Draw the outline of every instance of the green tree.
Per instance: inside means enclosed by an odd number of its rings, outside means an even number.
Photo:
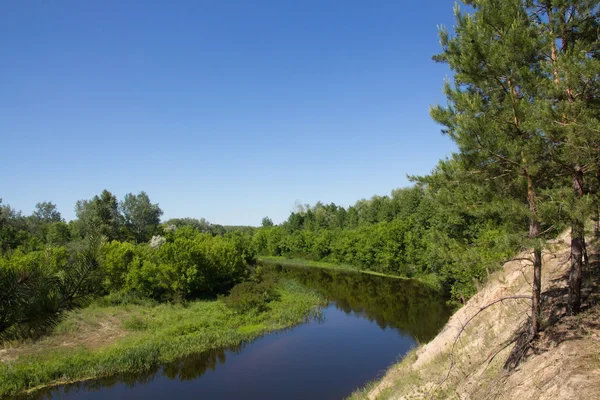
[[[7,204],[6,205],[2,204],[2,199],[0,199],[0,252],[4,253],[12,249],[29,244],[30,248],[37,249],[36,240],[32,236],[28,228],[28,223],[27,218],[23,216],[21,212],[17,211]]]
[[[81,200],[77,201],[75,208],[77,219],[75,222],[75,229],[78,235],[83,237],[94,231],[104,236],[109,240],[117,240],[121,236],[120,231],[122,224],[122,217],[119,211],[117,198],[112,193],[105,189],[100,196],[96,195],[92,200]]]
[[[530,19],[528,6],[522,0],[508,0],[501,3],[493,0],[467,2],[474,10],[469,14],[461,13],[457,5],[455,10],[456,20],[455,32],[452,36],[445,30],[439,31],[443,52],[433,58],[437,61],[447,63],[454,72],[454,86],[447,82],[444,89],[449,105],[432,107],[431,114],[434,120],[445,127],[443,132],[449,135],[458,146],[460,152],[458,157],[466,169],[474,172],[470,178],[482,185],[493,185],[503,191],[523,200],[522,204],[528,206],[529,234],[533,248],[534,275],[533,280],[531,337],[535,336],[539,328],[542,260],[541,255],[542,244],[540,240],[542,217],[540,213],[540,189],[549,185],[549,174],[553,171],[549,163],[551,146],[538,125],[540,116],[538,108],[539,84],[545,79],[539,67],[541,45],[535,23]]]
[[[266,216],[262,219],[261,224],[261,226],[264,227],[269,227],[274,225],[272,219],[267,216]]]
[[[130,193],[126,195],[120,206],[123,214],[125,226],[129,237],[138,243],[147,242],[157,232],[160,222],[160,216],[164,213],[157,204],[152,204],[147,194],[143,191],[136,195]]]
[[[185,226],[190,226],[194,228],[199,232],[206,233],[211,233],[211,223],[204,218],[197,219],[195,218],[173,218],[164,222],[164,226],[167,227],[174,226],[178,228]]]
[[[62,221],[61,213],[57,209],[56,205],[50,202],[43,202],[41,203],[37,203],[33,212],[27,219],[29,230],[41,243],[45,242],[50,224]]]
[[[62,217],[55,204],[51,204],[53,203],[45,200],[44,202],[35,204],[35,209],[32,216],[37,220],[48,224],[54,222],[58,222],[62,221]]]
[[[51,246],[63,246],[67,244],[71,239],[71,231],[68,224],[63,221],[58,221],[60,222],[55,222],[49,225],[46,236],[46,243]]]
[[[62,217],[56,206],[51,202],[42,202],[36,204],[35,209],[32,216],[35,220],[47,224],[62,221]]]
[[[588,172],[595,181],[594,172],[598,171],[600,156],[599,134],[600,130],[598,96],[600,92],[600,84],[597,77],[600,72],[600,40],[598,34],[600,27],[600,8],[596,0],[547,1],[534,1],[531,8],[536,11],[534,15],[537,29],[537,36],[543,39],[540,50],[540,66],[546,79],[541,87],[543,91],[542,116],[540,120],[541,129],[546,133],[553,144],[553,157],[565,174],[571,177],[571,193],[564,197],[571,225],[571,266],[569,280],[569,292],[568,313],[573,314],[579,312],[581,303],[582,258],[585,246],[584,223],[590,211],[591,195],[586,195],[584,177]]]

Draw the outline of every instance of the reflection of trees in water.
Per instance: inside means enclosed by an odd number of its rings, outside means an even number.
[[[376,323],[382,329],[389,327],[397,329],[414,337],[421,343],[431,340],[447,320],[450,315],[443,296],[433,289],[414,280],[403,280],[350,272],[312,268],[272,266],[263,266],[288,278],[294,279],[307,286],[318,290],[336,303],[336,308],[349,315],[361,315]],[[131,387],[150,382],[161,375],[173,380],[178,378],[182,381],[192,380],[200,377],[209,370],[214,371],[218,365],[225,363],[227,351],[239,354],[250,342],[245,342],[237,346],[205,352],[141,372],[117,375],[105,378],[76,383],[56,388],[43,389],[23,398],[43,398],[62,397],[66,394],[76,394],[80,391],[97,391],[121,384]],[[306,318],[320,323],[325,321],[322,314]],[[282,335],[294,327],[290,327],[273,334]]]
[[[98,391],[113,387],[117,384],[124,384],[128,387],[133,387],[139,384],[147,383],[153,380],[161,368],[157,366],[144,371],[136,373],[115,375],[99,379],[77,382],[63,386],[46,388],[39,390],[28,396],[18,397],[24,399],[42,399],[61,398],[68,394],[76,394],[81,391],[82,392]]]
[[[179,378],[180,381],[186,381],[198,378],[209,370],[214,371],[218,365],[226,363],[226,352],[232,352],[238,355],[250,341],[236,346],[232,346],[227,348],[214,350],[183,358],[175,362],[165,364],[161,367],[154,367],[142,372],[116,375],[104,378],[80,382],[54,388],[48,388],[38,391],[27,397],[23,396],[22,399],[50,399],[54,397],[59,398],[67,394],[76,394],[79,392],[98,391],[113,387],[118,384],[123,384],[129,387],[133,387],[137,385],[147,383],[162,375],[172,380]]]
[[[446,298],[439,292],[434,289],[415,280],[396,279],[352,272],[312,268],[279,266],[262,266],[285,276],[289,277],[318,290],[329,299],[335,301],[336,308],[348,314],[358,313],[375,322],[383,329],[389,327],[398,329],[409,334],[421,342],[426,342],[432,339],[442,327],[450,316],[450,312],[446,305]]]
[[[23,395],[18,399],[45,399],[60,398],[68,394],[75,394],[79,392],[98,391],[111,388],[118,384],[123,384],[130,387],[150,382],[158,377],[163,376],[171,380],[189,381],[200,377],[209,370],[214,371],[218,365],[225,364],[227,352],[238,354],[242,352],[244,348],[265,334],[250,341],[237,345],[205,352],[183,358],[175,362],[163,364],[162,367],[153,367],[147,370],[134,373],[120,374],[93,380],[78,382],[62,386],[41,389],[29,395]],[[323,316],[319,314],[307,318],[306,322],[315,321],[319,323],[324,322]],[[282,335],[292,330],[292,326],[267,335]]]
[[[244,345],[240,345],[226,349],[220,349],[207,352],[192,357],[188,357],[177,362],[167,364],[163,366],[163,375],[172,380],[178,378],[182,381],[193,380],[203,375],[208,370],[214,371],[218,364],[224,364],[226,360],[226,351],[231,351],[237,354],[243,349]]]

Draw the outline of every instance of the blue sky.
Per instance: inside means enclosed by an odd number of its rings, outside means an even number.
[[[90,198],[107,188],[121,200],[126,193],[144,190],[164,211],[163,219],[174,217],[203,217],[214,223],[258,225],[266,214],[278,223],[286,219],[296,203],[333,202],[347,207],[359,199],[388,194],[392,189],[409,185],[405,174],[425,174],[455,148],[428,116],[429,105],[444,101],[441,89],[449,68],[433,62],[430,57],[440,51],[436,25],[453,26],[451,1],[241,1],[6,1],[0,3],[0,117],[1,161],[0,199],[28,215],[39,201],[53,201],[67,220],[73,218],[75,201]]]

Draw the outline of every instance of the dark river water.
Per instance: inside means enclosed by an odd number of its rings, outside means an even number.
[[[269,334],[235,348],[223,349],[191,357],[142,374],[126,375],[63,386],[36,393],[36,398],[97,399],[314,399],[342,399],[373,379],[381,377],[388,367],[399,359],[417,343],[431,340],[450,317],[444,299],[439,293],[415,281],[312,268],[272,267],[280,274],[297,280],[323,293],[329,300],[328,306],[324,308],[321,317],[289,329]]]

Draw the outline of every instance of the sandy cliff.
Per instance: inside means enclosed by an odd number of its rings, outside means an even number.
[[[391,368],[381,382],[363,394],[370,399],[390,398],[400,399],[435,398],[480,399],[600,399],[600,291],[597,284],[600,276],[600,264],[595,256],[590,257],[590,264],[584,272],[584,312],[576,317],[565,317],[566,283],[569,267],[569,235],[565,234],[550,244],[544,252],[543,279],[543,330],[517,369],[507,373],[503,367],[513,346],[508,344],[527,320],[530,310],[530,301],[526,299],[511,299],[499,302],[478,314],[466,327],[453,349],[454,366],[448,375],[450,349],[464,323],[483,307],[503,297],[530,294],[532,270],[531,263],[526,260],[530,255],[524,252],[516,259],[505,264],[502,269],[491,276],[487,284],[463,307],[453,315],[444,329],[434,340],[410,353],[402,362]]]

